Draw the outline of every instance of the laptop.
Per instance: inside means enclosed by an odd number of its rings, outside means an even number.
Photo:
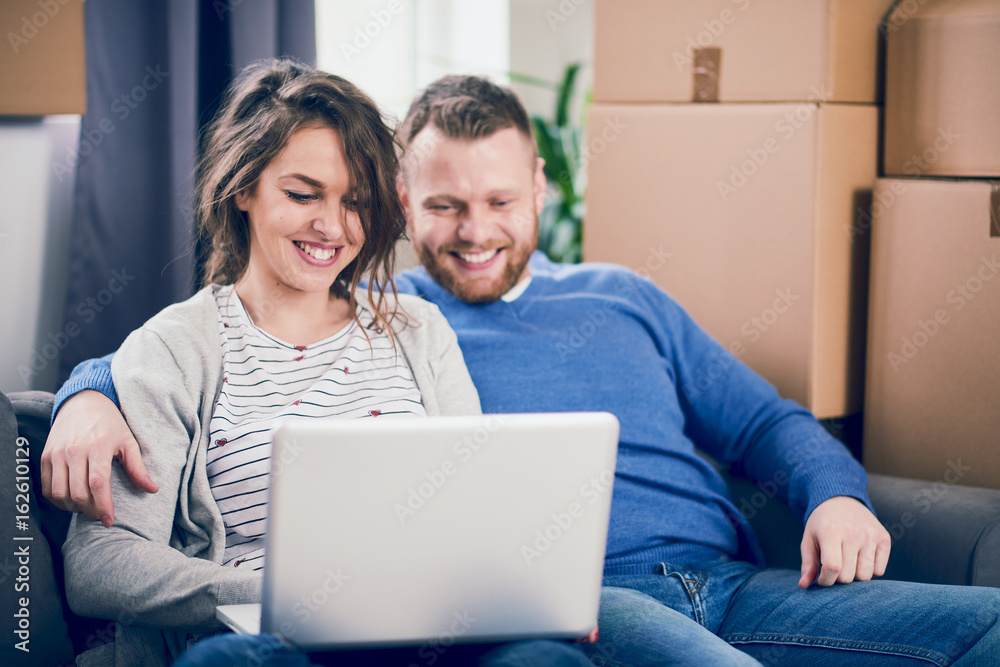
[[[239,633],[278,633],[284,640],[305,650],[351,649],[587,636],[596,626],[618,442],[619,422],[609,413],[541,413],[446,417],[381,417],[361,420],[283,420],[273,431],[272,465],[262,604],[218,606],[217,617]]]

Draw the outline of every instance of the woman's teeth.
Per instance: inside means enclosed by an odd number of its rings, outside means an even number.
[[[328,260],[336,254],[336,249],[325,249],[317,248],[301,242],[295,242],[296,245],[307,254],[316,259],[321,261]]]
[[[475,264],[479,264],[487,262],[499,253],[500,249],[495,249],[477,253],[457,253],[462,260],[468,263]]]

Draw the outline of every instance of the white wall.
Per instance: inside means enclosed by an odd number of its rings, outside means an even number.
[[[317,66],[321,69],[344,77],[354,83],[371,96],[382,109],[399,118],[406,112],[415,89],[413,53],[414,49],[414,3],[410,0],[318,0],[316,4],[317,39]]]
[[[579,76],[574,108],[577,115],[592,78],[594,12],[592,0],[317,0],[317,63],[320,68],[344,76],[372,95],[378,104],[398,118],[404,114],[415,92],[443,75],[454,73],[481,74],[507,84],[509,71],[527,75],[554,83],[559,82],[566,66],[574,62],[586,63]],[[543,87],[514,82],[513,86],[531,113],[551,116],[555,102],[555,91]]]
[[[510,67],[510,0],[316,0],[317,35],[317,67],[345,77],[369,93],[382,108],[397,118],[404,115],[416,91],[442,76],[452,73],[484,74],[504,83]]]
[[[59,354],[69,335],[63,328],[63,313],[69,258],[69,233],[75,161],[66,157],[75,151],[78,142],[80,117],[76,116],[52,116],[42,120],[0,119],[0,242],[0,283],[3,287],[0,314],[0,348],[2,355],[0,366],[0,390],[10,392],[38,389],[55,391],[58,380]]]
[[[586,91],[592,86],[594,12],[593,0],[510,0],[510,70],[552,82],[559,82],[567,65],[577,61],[586,64],[577,77],[575,100],[571,119],[582,123],[579,114]],[[529,112],[551,119],[556,101],[556,92],[542,87],[514,82],[510,85],[523,101]]]
[[[417,9],[416,46],[416,85],[418,89],[448,74],[470,74],[488,76],[501,83],[506,83],[510,65],[510,0],[414,0]]]

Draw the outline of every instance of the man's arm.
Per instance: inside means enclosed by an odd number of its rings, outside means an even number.
[[[41,476],[43,495],[63,510],[83,513],[91,519],[99,519],[106,528],[114,522],[114,509],[109,482],[112,460],[118,458],[133,484],[143,491],[154,493],[159,489],[150,478],[141,458],[139,447],[119,410],[110,372],[112,355],[80,363],[56,397],[53,423],[41,459]]]
[[[113,382],[111,371],[111,366],[115,353],[111,353],[103,357],[87,360],[79,363],[73,370],[69,378],[57,392],[55,396],[52,418],[54,420],[64,402],[83,390],[94,390],[103,394],[117,406],[119,405],[118,397]]]
[[[782,400],[772,386],[708,336],[675,302],[649,283],[646,290],[638,290],[661,315],[663,340],[669,340],[678,392],[687,420],[686,433],[716,459],[731,464],[753,481],[769,484],[806,523],[801,549],[802,561],[800,586],[864,580],[884,573],[890,546],[889,535],[874,516],[867,495],[867,477],[861,465],[807,411],[791,401]]]

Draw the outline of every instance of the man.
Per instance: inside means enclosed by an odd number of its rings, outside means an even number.
[[[476,77],[447,77],[431,85],[413,104],[399,132],[404,147],[400,192],[408,212],[410,234],[424,268],[401,275],[398,287],[436,303],[455,330],[485,412],[609,410],[621,420],[621,433],[600,618],[600,642],[587,648],[595,665],[790,663],[794,664],[986,664],[1000,658],[1000,590],[869,581],[885,571],[891,539],[871,512],[863,469],[803,408],[779,398],[772,387],[711,340],[671,298],[633,273],[606,265],[559,266],[535,252],[538,216],[547,188],[525,110],[512,93]],[[88,392],[68,402],[57,419],[43,458],[46,492],[67,507],[112,522],[112,503],[106,488],[111,456],[118,456],[134,481],[151,492],[138,452],[120,417],[94,417],[114,408],[101,396]],[[695,452],[696,444],[720,461],[731,464],[755,481],[770,482],[805,521],[801,571],[764,570],[755,536],[729,497],[721,476]],[[103,366],[86,380],[70,381],[71,388],[94,387],[112,393]],[[712,382],[695,384],[699,372],[722,359],[727,370]]]

